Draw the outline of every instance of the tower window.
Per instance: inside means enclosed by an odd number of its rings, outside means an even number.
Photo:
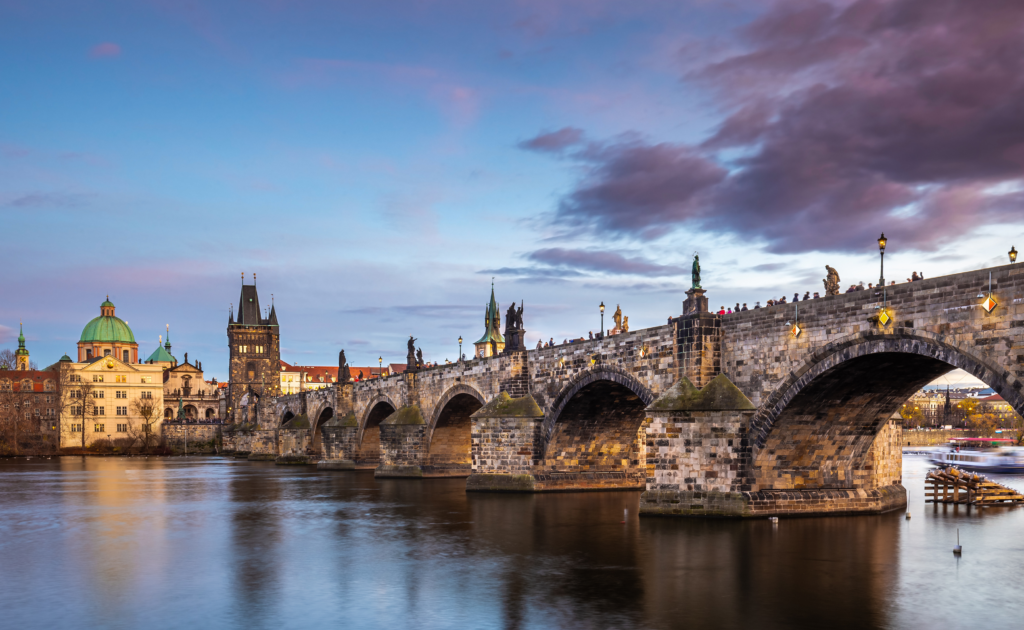
[[[111,353],[110,349],[105,349],[104,352],[104,356],[109,356]]]
[[[123,350],[123,362],[125,363],[129,363],[130,361],[130,355],[129,350]]]
[[[93,353],[92,349],[87,349],[86,352],[86,359],[88,360],[92,358],[93,354]]]

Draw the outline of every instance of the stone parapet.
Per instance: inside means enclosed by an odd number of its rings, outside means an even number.
[[[708,517],[763,518],[770,516],[811,516],[857,514],[877,514],[904,508],[907,504],[906,490],[902,485],[893,484],[870,490],[859,489],[741,492],[709,492],[662,490],[648,490],[641,495],[640,510],[641,515]]]

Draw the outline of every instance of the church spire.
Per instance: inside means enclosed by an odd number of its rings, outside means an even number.
[[[23,332],[23,326],[21,322],[19,322],[19,327],[18,348],[15,354],[16,354],[17,369],[22,370],[29,370],[29,353],[25,346],[25,338]]]

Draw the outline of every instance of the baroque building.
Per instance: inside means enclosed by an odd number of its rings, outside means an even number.
[[[60,421],[60,445],[64,447],[87,446],[99,439],[137,438],[142,432],[159,434],[163,395],[163,366],[138,362],[138,345],[128,324],[115,315],[115,308],[108,298],[100,306],[101,314],[86,325],[78,343],[78,362],[62,359],[62,363],[71,373],[66,387],[69,403],[62,406]]]
[[[244,285],[244,273],[236,321],[233,310],[229,315],[227,331],[229,347],[229,381],[227,397],[227,422],[240,423],[244,419],[240,416],[242,399],[248,394],[247,401],[265,399],[269,402],[270,398],[280,395],[281,373],[278,319],[273,304],[266,318],[262,318],[254,273],[253,285]]]
[[[485,308],[485,330],[483,336],[474,343],[476,359],[495,356],[501,353],[505,346],[505,340],[500,331],[500,313],[495,299],[493,283],[489,304]]]

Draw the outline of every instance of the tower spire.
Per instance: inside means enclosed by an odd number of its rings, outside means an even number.
[[[16,361],[17,369],[22,370],[29,370],[29,353],[25,346],[25,338],[23,332],[23,326],[22,322],[19,322],[19,327],[18,348],[16,352]]]

